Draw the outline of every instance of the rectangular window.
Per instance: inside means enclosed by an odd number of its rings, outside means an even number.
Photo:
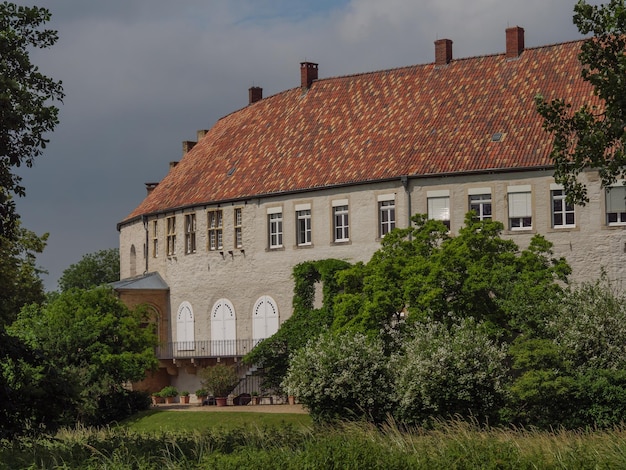
[[[450,199],[448,190],[440,190],[438,191],[427,191],[427,197],[428,215],[429,219],[438,220],[442,221],[447,228],[450,229]]]
[[[297,227],[297,242],[298,246],[306,246],[312,244],[311,214],[311,209],[305,209],[296,211]]]
[[[235,248],[243,248],[242,229],[242,208],[235,208],[234,213],[234,234]]]
[[[208,247],[209,251],[223,250],[223,211],[220,209],[208,211],[207,216],[208,238]]]
[[[281,248],[283,245],[283,225],[282,212],[277,212],[268,214],[269,236],[269,249],[277,248]]]
[[[382,238],[388,233],[395,228],[395,200],[384,200],[378,202],[379,208],[379,236]]]
[[[490,193],[486,193],[484,194],[469,194],[469,210],[474,212],[476,215],[476,219],[481,221],[486,220],[492,220],[492,199]]]
[[[509,230],[527,230],[532,229],[532,203],[531,190],[529,185],[522,186],[513,186],[508,188]]]
[[[196,253],[196,214],[186,214],[185,217],[185,253],[187,254]]]
[[[167,255],[172,256],[176,254],[176,220],[175,215],[171,217],[167,217],[166,222],[167,220]]]
[[[153,220],[152,225],[152,257],[157,258],[159,253],[158,236],[158,220]]]
[[[606,192],[606,205],[607,225],[626,225],[626,187],[622,186],[615,186],[609,188]]]
[[[334,242],[344,242],[349,241],[349,220],[348,205],[341,205],[333,207],[334,229]]]
[[[575,217],[574,204],[568,203],[566,200],[566,196],[564,190],[560,189],[551,190],[552,210],[552,225],[554,228],[571,227],[575,227]]]

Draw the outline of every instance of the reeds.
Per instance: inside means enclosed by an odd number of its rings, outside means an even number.
[[[375,469],[545,469],[626,468],[626,426],[605,430],[554,431],[548,432],[530,429],[486,428],[472,422],[454,420],[434,423],[431,429],[414,428],[405,429],[390,421],[379,428],[367,423],[355,422],[297,430],[290,427],[253,428],[191,432],[138,432],[119,427],[98,429],[86,428],[66,429],[49,438],[25,439],[0,443],[0,469],[7,469],[203,469],[207,468],[238,469]]]

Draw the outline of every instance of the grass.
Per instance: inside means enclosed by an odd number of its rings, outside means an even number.
[[[282,469],[383,469],[387,470],[422,469],[569,469],[626,468],[626,426],[603,430],[560,431],[544,432],[533,430],[497,428],[482,429],[471,423],[460,421],[438,423],[432,430],[414,429],[405,432],[393,423],[380,427],[362,423],[345,423],[330,427],[299,425],[307,415],[264,415],[263,419],[255,413],[185,412],[152,411],[116,427],[98,429],[82,428],[63,430],[52,437],[35,440],[24,439],[9,443],[0,443],[0,469],[135,469],[139,470],[166,469]],[[204,416],[204,423],[214,421],[209,427],[189,429],[197,419],[201,423]],[[162,430],[165,425],[172,426],[179,422],[175,431]],[[237,425],[238,420],[246,420],[243,427]],[[136,429],[140,423],[145,429]]]
[[[142,432],[156,432],[167,431],[186,432],[211,430],[258,429],[276,427],[291,427],[295,429],[303,429],[312,426],[312,420],[308,414],[279,413],[245,412],[177,411],[150,410],[140,413],[118,425],[131,431]]]

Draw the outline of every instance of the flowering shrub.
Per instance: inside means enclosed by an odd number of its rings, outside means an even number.
[[[395,391],[397,399],[396,419],[407,424],[421,424],[433,417],[447,418],[454,415],[471,416],[481,420],[494,417],[504,398],[507,369],[505,365],[506,349],[492,341],[482,327],[471,318],[466,318],[452,324],[450,328],[440,322],[430,322],[426,324],[415,324],[413,337],[405,343],[403,353],[398,359],[395,366]]]
[[[549,324],[549,328],[556,341],[577,372],[586,372],[593,369],[608,369],[613,370],[626,369],[626,297],[604,279],[591,284],[583,284],[577,289],[571,291],[565,296],[557,313]]]
[[[389,409],[389,401],[393,384],[381,340],[371,339],[360,333],[348,332],[338,335],[326,332],[309,342],[291,357],[289,369],[282,385],[289,395],[293,395],[308,408],[312,417],[316,420],[328,421],[340,417],[344,419],[363,418],[379,421],[384,419]]]

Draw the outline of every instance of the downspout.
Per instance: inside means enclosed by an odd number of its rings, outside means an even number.
[[[142,220],[144,227],[145,233],[144,254],[145,264],[145,268],[144,275],[148,273],[148,262],[149,240],[148,219],[146,215],[142,215]]]
[[[407,199],[408,222],[407,228],[410,228],[412,223],[411,218],[412,214],[411,197],[409,189],[409,179],[408,175],[402,175],[400,179],[403,186],[404,186]],[[412,240],[412,236],[409,232],[409,240]]]

